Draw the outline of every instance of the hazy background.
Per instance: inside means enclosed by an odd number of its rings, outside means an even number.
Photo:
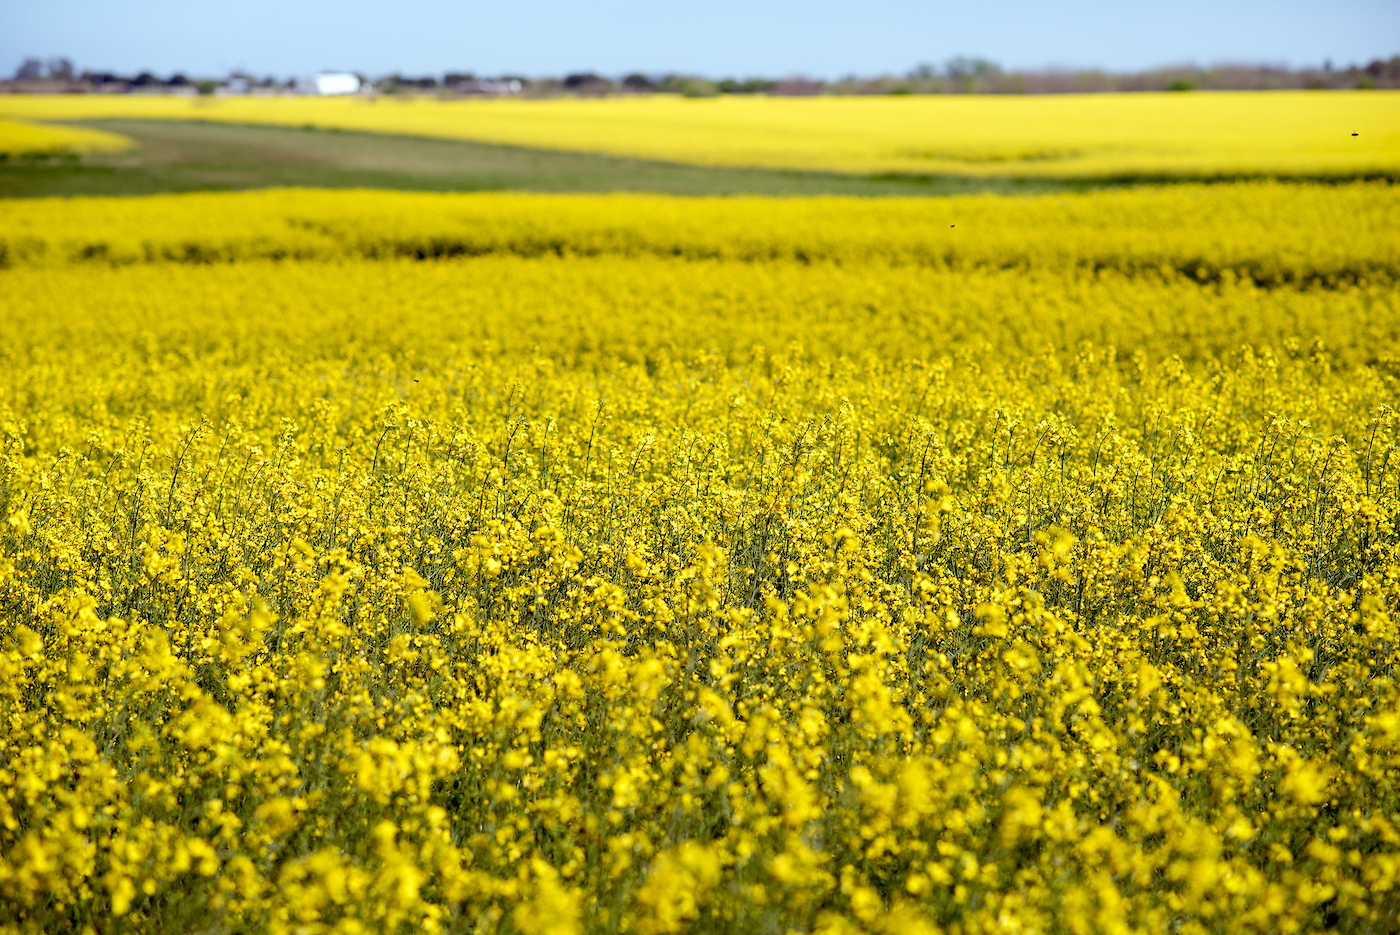
[[[469,71],[534,75],[590,70],[612,75],[630,71],[699,73],[707,76],[797,75],[834,80],[844,75],[904,72],[912,66],[961,54],[983,56],[1011,69],[1054,65],[1127,71],[1169,64],[1243,62],[1319,67],[1326,59],[1339,66],[1394,54],[1400,46],[1400,3],[1395,0],[1245,0],[1179,0],[1153,3],[1100,0],[949,2],[818,0],[718,0],[669,6],[613,0],[535,0],[531,3],[355,0],[242,0],[236,3],[192,3],[187,0],[59,0],[23,3],[0,0],[0,74],[10,75],[24,57],[68,56],[81,69],[222,74],[234,69],[282,75],[351,68],[365,73]]]

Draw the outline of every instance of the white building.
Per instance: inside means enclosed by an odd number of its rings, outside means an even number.
[[[315,76],[313,83],[316,95],[342,95],[358,93],[361,87],[361,80],[356,74],[339,72],[324,72]]]

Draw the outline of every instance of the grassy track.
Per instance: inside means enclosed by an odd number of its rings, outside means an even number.
[[[0,165],[0,197],[92,195],[134,195],[181,191],[249,189],[278,186],[454,191],[498,190],[573,191],[644,191],[700,195],[749,193],[756,194],[938,195],[974,191],[1039,191],[1066,187],[1060,183],[957,178],[867,177],[830,173],[692,166],[595,154],[554,152],[491,144],[355,132],[164,120],[101,120],[78,124],[121,134],[138,142],[138,150]]]

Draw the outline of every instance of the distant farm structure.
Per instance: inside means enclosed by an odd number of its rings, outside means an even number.
[[[358,93],[361,89],[362,82],[359,76],[348,72],[323,72],[316,75],[312,81],[315,94],[325,96],[346,95]]]

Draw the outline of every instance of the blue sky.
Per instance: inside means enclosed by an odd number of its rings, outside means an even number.
[[[1330,2],[1198,0],[1147,3],[1103,0],[944,2],[901,0],[703,0],[693,3],[623,2],[619,0],[535,0],[528,4],[466,0],[224,0],[0,0],[0,73],[11,73],[24,56],[69,56],[80,68],[217,75],[236,68],[282,76],[350,68],[371,74],[470,70],[480,74],[556,75],[590,69],[606,74],[676,71],[719,77],[902,73],[921,62],[939,62],[959,54],[987,57],[1008,67],[1067,66],[1130,70],[1180,63],[1263,62],[1305,66],[1331,59],[1337,65],[1400,53],[1400,3],[1395,0],[1334,0]]]

